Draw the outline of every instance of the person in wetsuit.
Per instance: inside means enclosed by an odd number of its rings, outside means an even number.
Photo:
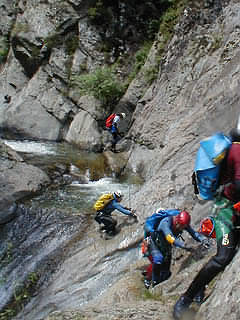
[[[214,215],[213,220],[215,224],[215,229],[217,244],[217,252],[199,272],[183,295],[179,298],[174,306],[173,312],[173,316],[175,320],[181,319],[193,301],[194,297],[199,290],[200,289],[204,290],[206,285],[220,272],[224,270],[227,265],[231,262],[236,252],[236,248],[240,239],[239,233],[236,227],[240,226],[239,212],[233,206],[240,201],[240,130],[235,128],[230,131],[230,136],[232,141],[232,145],[229,151],[221,169],[221,179],[220,184],[225,186],[224,187],[222,192],[215,200],[212,213]]]
[[[111,215],[114,210],[116,210],[130,217],[137,219],[137,217],[134,210],[122,206],[120,203],[122,200],[122,196],[123,198],[121,191],[117,191],[113,193],[113,199],[101,210],[97,211],[95,218],[95,221],[101,225],[102,224],[101,230],[106,232],[108,235],[112,236],[116,234],[116,228],[117,222]]]
[[[196,241],[201,242],[206,238],[194,230],[190,225],[191,218],[188,212],[174,209],[167,210],[157,209],[159,210],[146,220],[144,228],[144,238],[149,240],[149,253],[148,257],[151,263],[151,265],[147,267],[144,283],[146,288],[148,288],[152,285],[153,287],[159,283],[168,279],[171,275],[170,266],[171,266],[172,248],[173,245],[188,251],[192,251],[193,248],[185,245],[178,237],[185,229]]]

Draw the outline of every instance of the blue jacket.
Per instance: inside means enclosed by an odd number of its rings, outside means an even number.
[[[132,215],[132,212],[129,210],[124,208],[116,199],[115,197],[111,202],[107,204],[105,208],[102,210],[100,211],[104,214],[107,215],[111,215],[111,213],[115,210],[117,210],[126,215]]]
[[[175,216],[179,214],[180,212],[179,210],[173,209],[170,209],[166,210],[160,211],[160,213],[155,213],[151,216],[147,218],[145,223],[144,230],[145,228],[145,233],[150,233],[156,231],[159,224],[164,217],[171,216]]]
[[[174,232],[173,229],[173,218],[172,216],[168,216],[170,217],[163,218],[161,222],[159,224],[156,231],[158,232],[162,232],[164,234],[166,241],[175,246],[181,248],[185,248],[185,246],[184,242],[178,239],[177,236],[181,234],[183,232]],[[199,242],[203,241],[205,238],[204,236],[197,232],[189,225],[189,226],[184,229],[186,231],[191,235],[193,239]]]
[[[163,233],[164,237],[167,242],[176,246],[177,247],[183,248],[185,247],[184,243],[177,238],[182,232],[174,232],[173,229],[173,216],[179,215],[178,214],[182,211],[174,209],[170,209],[168,210],[163,210],[163,211],[159,213],[155,213],[150,217],[147,219],[144,228],[144,237],[151,235],[151,233],[155,232],[159,232]],[[184,229],[185,230],[192,236],[192,238],[199,242],[203,241],[205,238],[204,236],[197,232],[190,226],[189,226]],[[166,217],[163,217],[163,214],[166,214]]]

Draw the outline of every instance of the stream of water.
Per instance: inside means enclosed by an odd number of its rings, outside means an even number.
[[[61,263],[49,283],[42,287],[38,292],[17,316],[14,320],[42,320],[55,310],[74,310],[93,301],[102,295],[123,276],[131,263],[139,258],[138,236],[137,228],[142,229],[141,225],[134,225],[126,226],[122,229],[120,234],[110,241],[103,240],[98,233],[95,219],[89,219],[89,224],[78,242],[74,242],[74,247],[69,248],[68,258]],[[71,216],[80,213],[93,217],[94,213],[92,207],[99,195],[111,191],[120,190],[124,193],[123,205],[130,207],[132,194],[138,191],[141,186],[141,181],[135,174],[129,173],[119,178],[111,170],[103,154],[98,154],[83,152],[68,144],[64,143],[35,142],[31,141],[8,141],[4,142],[18,152],[27,162],[37,166],[48,172],[49,167],[68,168],[66,175],[71,176],[70,183],[50,188],[27,202],[32,207],[49,209],[54,208]],[[118,219],[127,219],[124,215],[120,214]],[[56,242],[52,239],[51,243],[57,243],[60,240],[56,238]]]
[[[14,141],[8,140],[4,142],[18,152],[23,155],[27,162],[37,166],[47,171],[49,166],[63,165],[68,167],[70,174],[77,177],[81,176],[81,181],[79,184],[79,179],[74,180],[69,184],[65,185],[55,189],[53,188],[31,200],[32,206],[40,206],[44,208],[50,208],[54,207],[58,209],[73,213],[84,212],[90,212],[94,203],[100,194],[117,190],[121,190],[125,196],[126,205],[130,206],[131,198],[131,193],[135,192],[139,187],[140,179],[134,175],[128,175],[117,179],[106,162],[106,160],[102,154],[98,154],[80,151],[75,147],[66,143],[43,142],[27,141]]]

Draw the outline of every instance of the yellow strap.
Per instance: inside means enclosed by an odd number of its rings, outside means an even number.
[[[171,244],[173,244],[175,240],[176,239],[172,236],[170,235],[172,234],[169,234],[166,236],[166,240]]]

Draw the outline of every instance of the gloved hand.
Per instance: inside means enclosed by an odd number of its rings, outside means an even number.
[[[211,246],[210,245],[209,239],[203,239],[205,240],[201,241],[201,245],[205,248],[207,249]]]
[[[137,215],[135,214],[136,210],[132,209],[131,210],[131,216],[135,218],[137,218]]]
[[[185,247],[184,249],[189,252],[194,252],[195,248],[194,250],[194,247],[190,247],[192,246],[188,247]]]

